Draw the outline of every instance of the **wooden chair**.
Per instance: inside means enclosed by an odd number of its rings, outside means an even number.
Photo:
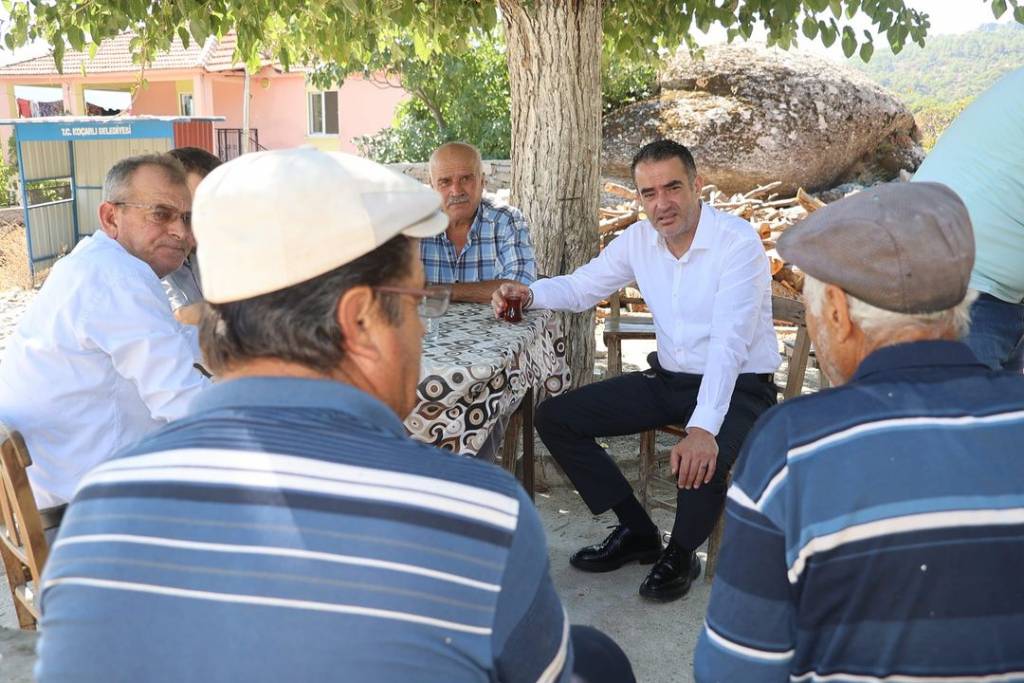
[[[653,318],[650,314],[622,314],[622,305],[643,303],[643,298],[627,296],[626,290],[619,290],[609,297],[609,313],[604,322],[603,339],[607,349],[607,377],[613,377],[621,374],[622,365],[621,342],[627,340],[655,340],[655,330]]]
[[[655,448],[656,432],[661,431],[682,438],[686,433],[683,425],[667,425],[655,430],[651,430],[641,434],[637,493],[641,503],[649,510],[659,508],[674,510],[676,483],[667,479],[655,476],[658,458]],[[783,400],[800,395],[803,385],[810,352],[810,340],[806,327],[804,306],[801,302],[782,297],[772,296],[773,316],[776,322],[796,326],[797,333],[789,358],[786,381],[783,391]],[[710,582],[715,572],[724,524],[724,513],[719,518],[709,538],[708,545],[708,558],[705,569],[705,579]],[[672,495],[659,497],[648,493],[653,479],[671,485]]]
[[[40,617],[36,599],[41,585],[41,575],[48,556],[48,545],[45,538],[39,513],[25,472],[32,462],[20,432],[9,430],[0,422],[0,485],[0,549],[19,624],[22,629],[34,630]]]

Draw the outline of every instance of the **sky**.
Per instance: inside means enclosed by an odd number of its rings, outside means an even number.
[[[983,0],[908,0],[906,5],[929,14],[931,25],[928,36],[956,34],[971,31],[983,24],[995,21],[990,6],[992,2]],[[831,48],[825,48],[819,41],[802,40],[797,49],[820,55],[839,62],[846,61],[838,39]],[[47,50],[46,44],[37,44],[18,50],[13,54],[0,47],[0,65],[45,54]],[[122,107],[127,105],[127,96],[119,93],[103,93],[92,91],[88,100],[98,105],[110,107]],[[32,88],[18,86],[18,96],[42,100],[61,99],[60,89]],[[725,41],[725,30],[714,26],[707,35],[697,35],[700,44],[711,44]],[[859,36],[863,29],[872,29],[872,24],[861,15],[851,21]],[[888,50],[888,46],[883,36],[875,42],[876,52]],[[1012,20],[1012,11],[1007,11],[1000,20],[1004,22]],[[763,40],[764,32],[755,32],[752,40]],[[5,18],[6,13],[0,7],[0,22]]]
[[[996,21],[991,9],[991,1],[977,0],[907,0],[908,7],[928,14],[931,26],[925,39],[938,35],[948,35],[969,32],[984,24]],[[831,48],[826,48],[818,39],[811,41],[802,37],[797,49],[820,55],[839,62],[845,62],[846,58],[841,49],[840,41],[836,40]],[[700,44],[711,44],[725,41],[725,30],[714,27],[705,38],[697,37]],[[861,38],[863,29],[872,30],[873,26],[867,18],[859,14],[850,22]],[[890,50],[883,34],[875,40],[876,53]],[[1007,10],[999,21],[1003,22],[1012,21],[1012,10]],[[752,40],[764,39],[764,32],[755,32]],[[832,17],[831,12],[826,12],[827,16]]]

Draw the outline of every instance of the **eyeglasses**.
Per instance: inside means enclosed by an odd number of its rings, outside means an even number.
[[[451,291],[449,287],[439,286],[432,286],[424,289],[389,286],[380,286],[373,288],[377,291],[385,293],[406,295],[416,297],[420,299],[418,306],[420,315],[427,318],[436,318],[444,315],[449,307]]]
[[[116,206],[127,206],[141,209],[145,211],[147,220],[156,225],[164,226],[175,223],[179,218],[186,227],[191,227],[192,211],[180,211],[176,208],[160,204],[153,205],[128,202],[109,202]]]

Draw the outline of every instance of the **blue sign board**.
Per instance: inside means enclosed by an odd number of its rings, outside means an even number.
[[[173,138],[173,121],[127,121],[111,118],[90,122],[77,121],[36,123],[14,123],[19,142],[39,141],[120,139],[159,138]]]

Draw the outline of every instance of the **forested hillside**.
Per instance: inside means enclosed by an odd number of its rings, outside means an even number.
[[[989,24],[967,34],[929,37],[925,49],[910,43],[898,56],[879,49],[867,65],[855,58],[849,63],[898,95],[914,113],[923,132],[925,146],[930,148],[934,140],[966,105],[1007,71],[1024,66],[1024,26],[1014,23],[1002,24]]]

